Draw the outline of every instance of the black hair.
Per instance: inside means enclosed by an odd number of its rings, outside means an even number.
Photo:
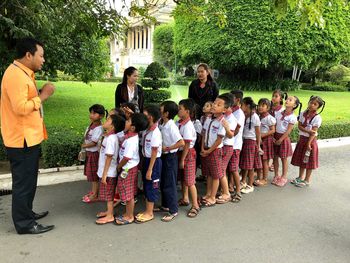
[[[125,118],[121,117],[123,116],[117,115],[110,115],[110,117],[112,120],[112,124],[114,128],[116,134],[117,133],[123,131],[125,127]]]
[[[103,105],[97,104],[93,104],[95,105],[92,105],[89,109],[90,114],[93,110],[94,113],[98,113],[100,115],[104,116],[108,116],[108,112],[105,109]]]
[[[197,66],[197,70],[198,72],[198,68],[201,67],[202,67],[208,72],[207,79],[208,80],[212,82],[213,82],[213,77],[211,75],[211,70],[209,66],[205,63],[201,63]]]
[[[127,103],[124,103],[120,106],[123,107],[127,107],[132,111],[133,111],[135,114],[136,110],[135,104],[134,104],[130,102],[125,102]]]
[[[319,105],[318,110],[321,106],[322,107],[321,111],[317,114],[320,114],[324,109],[326,103],[321,97],[312,95],[309,100],[309,102],[316,100]]]
[[[33,38],[22,38],[17,41],[16,48],[16,59],[18,59],[23,58],[26,54],[28,52],[34,56],[34,55],[37,50],[37,45],[44,47],[44,44],[41,42]]]
[[[165,101],[160,105],[163,107],[163,111],[164,113],[168,112],[168,118],[170,119],[174,119],[174,118],[178,113],[178,105],[173,101]]]
[[[200,118],[202,114],[202,108],[196,103],[195,103],[193,108],[190,114],[190,117],[192,121],[199,119],[200,119]]]
[[[232,107],[233,103],[233,95],[230,93],[226,93],[219,95],[217,98],[224,100],[225,104],[225,108],[228,109],[226,108]]]
[[[258,102],[258,105],[264,104],[268,106],[268,109],[272,108],[271,107],[271,101],[269,99],[265,98],[261,98]]]
[[[279,89],[277,89],[273,91],[272,95],[277,94],[275,93],[279,94],[280,98],[281,96],[280,105],[283,105],[283,100],[286,100],[288,96],[287,92],[283,92]]]
[[[239,99],[240,103],[242,103],[243,95],[243,91],[241,90],[234,90],[230,92],[234,97],[234,98]]]
[[[293,96],[295,99],[295,106],[293,107],[293,111],[299,107],[298,115],[297,119],[299,120],[300,113],[302,108],[302,104],[297,96]]]
[[[158,105],[151,104],[144,107],[144,111],[146,111],[152,118],[154,123],[158,122],[158,120],[159,120],[161,116],[160,109]]]
[[[252,122],[251,118],[253,111],[256,110],[256,105],[251,97],[245,97],[244,99],[243,97],[242,104],[243,104],[247,105],[251,110],[249,118],[250,118],[249,129],[250,131],[251,127],[251,120]]]
[[[131,125],[135,127],[135,132],[137,132],[137,133],[147,129],[148,125],[148,120],[146,116],[142,113],[136,113],[132,115],[131,120]]]
[[[127,68],[124,71],[123,76],[122,85],[126,86],[127,84],[127,77],[132,75],[135,71],[136,71],[138,70],[134,67],[131,66]]]
[[[179,105],[181,105],[185,108],[184,109],[189,111],[190,113],[190,115],[192,111],[195,106],[195,101],[194,103],[193,99],[187,98],[189,99],[184,99],[179,102]]]
[[[125,115],[124,111],[120,108],[119,107],[117,108],[113,108],[109,111],[115,111],[115,114],[110,114],[113,115],[118,115],[124,118],[125,120]]]

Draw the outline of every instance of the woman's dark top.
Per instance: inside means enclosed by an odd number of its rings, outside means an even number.
[[[138,108],[140,112],[143,112],[144,100],[144,95],[142,86],[141,86],[137,84],[135,87],[135,92],[137,88],[137,91],[135,95],[137,94],[138,95],[133,97],[135,98],[128,98],[128,90],[127,85],[119,84],[116,89],[115,94],[115,107],[118,108],[122,105],[121,104],[129,102],[129,99],[135,99],[137,102]]]
[[[205,87],[203,88],[200,87],[200,81],[201,80],[197,79],[193,81],[192,81],[189,87],[188,98],[190,98],[194,100],[202,109],[206,102],[211,101],[213,102],[217,97],[219,93],[218,86],[217,88],[217,83],[214,81],[207,80],[206,84],[205,82]]]

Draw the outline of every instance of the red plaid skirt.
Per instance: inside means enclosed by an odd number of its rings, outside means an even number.
[[[120,196],[120,199],[124,202],[129,201],[134,198],[135,189],[135,185],[137,188],[137,179],[138,167],[136,166],[128,170],[128,176],[124,179],[119,176],[118,178],[117,185],[117,190]]]
[[[290,138],[288,137],[282,141],[281,145],[278,145],[274,144],[274,153],[275,157],[279,157],[283,159],[283,158],[287,158],[293,155],[293,152]],[[277,140],[282,137],[283,134],[277,133],[275,133],[274,136],[275,140]]]
[[[266,137],[262,139],[262,149],[264,152],[263,157],[262,155],[262,160],[269,160],[274,158],[274,148],[273,135]]]
[[[223,157],[222,150],[221,148],[217,148],[205,158],[207,174],[207,176],[211,176],[214,179],[219,179],[223,177],[224,176],[223,167]]]
[[[299,139],[295,149],[293,155],[291,162],[292,165],[302,167],[300,168],[312,169],[316,169],[319,167],[318,154],[318,147],[317,140],[315,139],[311,142],[311,146],[312,148],[308,163],[304,163],[303,161],[305,154],[307,146],[307,143],[309,138],[304,136],[299,136]]]
[[[86,151],[86,159],[84,167],[84,175],[87,176],[87,181],[90,182],[98,182],[99,180],[99,178],[97,174],[98,169],[99,153],[98,151],[94,152],[92,152]]]
[[[226,174],[226,171],[228,167],[228,165],[232,157],[234,150],[233,151],[233,146],[230,146],[224,145],[222,149],[222,165],[224,174]]]
[[[229,172],[238,172],[239,168],[240,156],[240,152],[242,152],[238,149],[234,149],[233,152],[232,156],[229,162],[228,167]]]
[[[248,139],[244,139],[241,153],[239,166],[240,168],[245,170],[260,169],[262,168],[262,164],[257,144],[255,140]]]
[[[184,169],[180,169],[178,170],[178,174],[180,178],[180,180],[184,182],[185,186],[190,186],[195,185],[196,171],[196,152],[194,148],[190,148],[188,153],[184,161]]]
[[[101,180],[100,178],[99,189],[99,200],[104,201],[113,201],[114,199],[117,180],[115,177],[106,177],[107,185],[103,184]]]

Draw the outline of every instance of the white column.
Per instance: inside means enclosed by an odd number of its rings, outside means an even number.
[[[134,45],[135,33],[134,28],[130,29],[132,30],[131,33],[131,48],[134,49],[135,48]]]
[[[143,35],[143,46],[144,48],[142,49],[146,50],[146,29],[144,26],[142,31]]]
[[[149,38],[150,44],[150,48],[152,51],[153,47],[153,39],[154,25],[151,25],[150,32],[150,40]]]
[[[139,28],[137,28],[139,27],[135,28],[136,42],[135,50],[136,49],[140,48],[139,47]]]

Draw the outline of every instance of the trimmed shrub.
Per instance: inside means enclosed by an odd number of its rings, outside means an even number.
[[[343,65],[336,65],[338,66],[334,66],[325,72],[324,76],[324,80],[327,81],[338,84],[340,84],[348,82],[350,79],[350,68],[347,67]]]
[[[147,88],[151,88],[155,90],[157,90],[161,88],[169,88],[171,84],[170,81],[171,80],[162,79],[154,80],[147,78],[145,78],[141,80],[141,84],[142,86]]]
[[[71,166],[75,164],[79,164],[79,161],[77,159],[78,154],[81,148],[83,137],[82,135],[67,129],[49,129],[49,136],[48,140],[42,143],[42,152],[43,164],[45,168],[58,167],[67,166]]]
[[[111,77],[109,78],[104,78],[98,81],[104,82],[122,83],[120,82],[122,82],[122,77]]]
[[[160,79],[162,78],[166,78],[167,76],[167,74],[165,68],[160,63],[156,62],[152,62],[147,68],[144,74],[145,79],[146,78],[150,78],[154,80]]]
[[[171,96],[171,91],[167,90],[165,90],[159,89],[161,90],[144,89],[144,97],[145,103],[160,103],[164,101],[169,99]]]
[[[317,85],[313,86],[306,86],[302,87],[302,89],[307,90],[326,91],[343,92],[348,91],[348,87],[335,84],[327,82],[323,82],[325,83],[318,83]]]
[[[181,85],[188,86],[189,84],[189,82],[193,80],[193,76],[192,78],[179,77],[176,77],[172,82],[173,85]]]

